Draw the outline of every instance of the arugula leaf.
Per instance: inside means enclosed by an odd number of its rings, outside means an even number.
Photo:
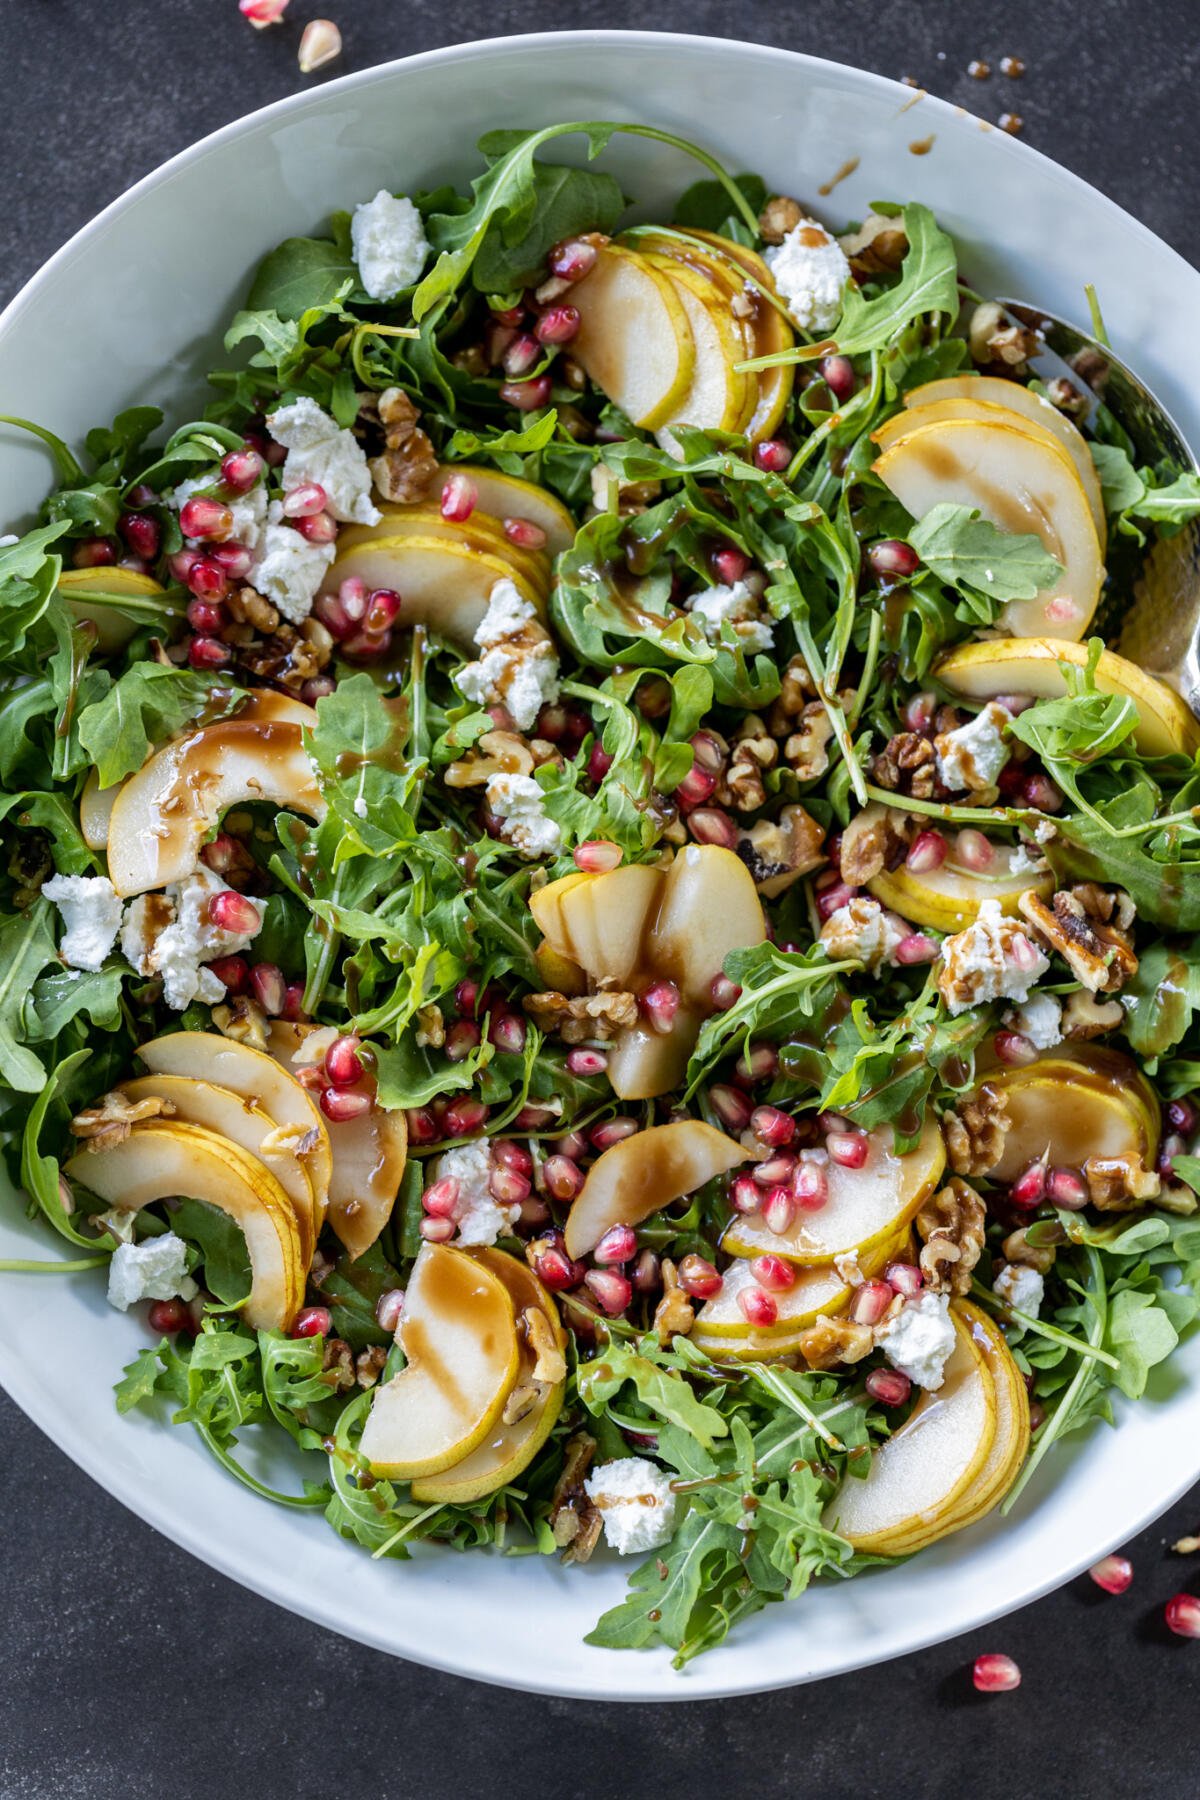
[[[1145,1391],[1150,1369],[1170,1355],[1178,1343],[1178,1334],[1162,1305],[1156,1305],[1151,1294],[1132,1289],[1126,1289],[1115,1294],[1110,1308],[1103,1345],[1119,1356],[1120,1366],[1114,1377],[1117,1386],[1129,1399],[1139,1399]]]
[[[1193,943],[1159,942],[1140,952],[1138,970],[1121,992],[1125,1011],[1124,1032],[1134,1053],[1148,1062],[1164,1055],[1183,1039],[1200,1004],[1200,948]]]
[[[836,992],[835,976],[852,965],[829,962],[819,943],[807,952],[786,952],[769,943],[733,952],[726,958],[724,973],[743,990],[731,1009],[711,1015],[704,1023],[688,1067],[688,1096],[694,1091],[712,1062],[750,1036],[777,1037],[793,1031],[829,1008]]]
[[[217,677],[150,661],[140,661],[123,673],[104,697],[83,709],[78,720],[78,739],[93,761],[101,786],[108,786],[141,768],[155,743],[165,740],[203,713],[214,718],[231,709],[240,696],[236,690],[222,689]],[[217,711],[212,713],[213,701],[218,702]]]
[[[123,1378],[115,1384],[114,1392],[117,1411],[123,1414],[149,1401],[159,1389],[163,1371],[160,1358],[168,1348],[168,1340],[164,1338],[157,1347],[147,1347],[139,1351],[132,1362],[124,1367]]]
[[[925,514],[909,534],[909,542],[923,562],[943,581],[971,599],[979,594],[996,603],[1032,598],[1062,574],[1062,566],[1047,553],[1036,534],[1016,534],[999,531],[974,508],[942,502]]]
[[[1144,482],[1137,472],[1130,457],[1121,446],[1092,441],[1088,447],[1101,482],[1102,499],[1105,510],[1110,516],[1119,515],[1136,506],[1146,491]]]
[[[515,244],[507,240],[500,219],[493,217],[478,250],[471,271],[472,283],[481,292],[506,295],[522,288],[543,270],[553,244],[586,231],[611,232],[625,207],[623,192],[614,178],[604,173],[560,165],[550,166],[534,163],[530,172],[534,198],[534,213],[528,229]]]
[[[715,1441],[728,1435],[728,1427],[720,1412],[700,1401],[682,1375],[664,1364],[665,1358],[649,1338],[636,1347],[624,1342],[609,1342],[601,1356],[580,1366],[578,1377],[578,1392],[583,1403],[592,1413],[599,1413],[626,1383],[631,1384],[640,1402],[657,1418],[667,1420],[692,1436],[704,1449],[711,1449]]]
[[[325,309],[341,299],[358,285],[358,273],[350,252],[348,231],[343,242],[297,236],[283,241],[263,259],[256,272],[247,295],[245,312],[259,316],[275,314],[281,321],[297,321],[311,309]]]
[[[707,179],[692,184],[681,196],[674,209],[672,222],[681,227],[729,236],[732,230],[747,235],[744,221],[731,208],[727,185],[715,180]],[[761,213],[768,196],[767,184],[755,173],[742,173],[733,178],[751,210],[756,214]]]
[[[252,1271],[244,1234],[231,1216],[200,1200],[185,1198],[179,1201],[172,1215],[172,1229],[197,1250],[204,1272],[204,1286],[224,1305],[232,1308],[242,1305],[249,1295],[252,1279]]]
[[[116,1030],[121,1022],[120,1006],[122,973],[116,966],[95,971],[65,970],[40,977],[33,985],[30,996],[31,1016],[26,1020],[30,1042],[55,1041],[72,1020],[85,1016],[97,1029],[109,1032]]]
[[[903,208],[903,224],[908,246],[897,282],[869,299],[853,283],[847,287],[842,315],[833,335],[840,353],[851,356],[882,348],[892,342],[912,319],[931,313],[956,317],[960,303],[957,282],[957,258],[953,240],[937,224],[933,214],[923,205],[911,204]]]
[[[46,1083],[46,1071],[41,1061],[24,1043],[29,1034],[27,1012],[34,983],[48,965],[58,966],[51,920],[54,914],[48,902],[40,898],[28,914],[0,917],[0,1075],[9,1086],[21,1093],[40,1094]]]

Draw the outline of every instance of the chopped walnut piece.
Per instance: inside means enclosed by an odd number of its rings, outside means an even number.
[[[750,828],[739,830],[736,850],[750,872],[759,893],[767,898],[777,897],[802,876],[820,865],[823,860],[822,848],[826,829],[800,804],[783,807],[777,820],[762,819]]]
[[[1132,1211],[1147,1201],[1159,1197],[1161,1181],[1157,1173],[1146,1170],[1136,1158],[1130,1155],[1117,1155],[1108,1157],[1094,1156],[1087,1158],[1082,1169],[1091,1203],[1100,1211]]]
[[[82,1111],[73,1118],[70,1125],[71,1134],[86,1141],[86,1149],[93,1151],[111,1148],[125,1141],[136,1124],[158,1117],[171,1118],[177,1110],[172,1102],[156,1097],[149,1097],[132,1103],[119,1089],[107,1093],[93,1106]]]
[[[355,1380],[358,1386],[367,1390],[377,1384],[387,1360],[387,1350],[381,1346],[370,1346],[359,1353],[355,1359]]]
[[[528,1307],[522,1312],[520,1324],[525,1341],[534,1358],[532,1377],[538,1383],[553,1385],[565,1379],[567,1371],[566,1360],[549,1319],[539,1307]]]
[[[767,244],[774,245],[782,244],[785,238],[806,216],[802,207],[794,198],[780,195],[769,199],[759,215],[758,224],[760,235]]]
[[[1064,1038],[1075,1040],[1090,1040],[1119,1029],[1124,1019],[1124,1006],[1117,1000],[1098,1001],[1087,989],[1081,989],[1069,995],[1064,1003],[1061,1026]]]
[[[916,819],[904,812],[872,801],[852,818],[842,834],[840,857],[840,871],[843,881],[852,887],[862,887],[885,870],[896,867],[916,829]]]
[[[431,1003],[417,1009],[415,1016],[416,1031],[415,1042],[418,1047],[441,1048],[445,1042],[445,1029],[444,1016],[440,1007]]]
[[[784,744],[784,759],[800,781],[815,780],[827,772],[829,765],[828,745],[833,736],[833,724],[824,706],[820,702],[814,701],[804,706],[797,722],[799,728],[787,737]]]
[[[502,1422],[506,1425],[512,1425],[517,1423],[531,1412],[539,1400],[539,1388],[534,1382],[517,1383],[508,1394],[501,1416]]]
[[[856,277],[863,278],[898,271],[907,251],[908,242],[901,218],[890,218],[873,212],[868,214],[857,231],[841,236],[838,241]]]
[[[795,1347],[810,1368],[821,1370],[833,1368],[839,1364],[856,1364],[872,1351],[874,1340],[871,1327],[840,1318],[823,1318],[798,1333]]]
[[[970,1290],[972,1272],[983,1250],[986,1220],[985,1204],[967,1182],[955,1176],[936,1192],[917,1214],[917,1229],[924,1242],[918,1262],[928,1285],[933,1291],[965,1296]]]
[[[521,737],[510,731],[498,729],[484,733],[465,757],[449,765],[444,771],[443,780],[449,788],[462,788],[485,785],[496,774],[532,775],[535,763],[531,748]]]
[[[974,1093],[961,1099],[956,1108],[942,1116],[941,1122],[950,1164],[955,1173],[967,1177],[985,1176],[1000,1160],[1010,1124],[1007,1097],[985,1081]]]
[[[792,657],[782,674],[780,692],[771,707],[768,717],[768,728],[776,738],[786,737],[793,721],[802,714],[807,704],[816,698],[817,688],[804,658],[798,655]]]
[[[1031,1245],[1028,1241],[1028,1227],[1020,1227],[1006,1237],[1001,1246],[1003,1255],[1007,1262],[1032,1268],[1043,1274],[1047,1273],[1054,1264],[1057,1252],[1054,1245]]]
[[[572,998],[551,990],[526,996],[523,1001],[524,1008],[537,1027],[546,1034],[557,1034],[567,1044],[577,1044],[593,1040],[608,1040],[636,1022],[638,1014],[637,998],[630,992],[617,990]]]
[[[1041,344],[1038,332],[1006,317],[1004,309],[993,300],[977,305],[971,316],[969,327],[969,344],[973,361],[980,366],[1001,365],[1009,372],[1020,370],[1027,361],[1039,353]]]
[[[695,1311],[687,1294],[679,1285],[676,1266],[669,1258],[662,1258],[661,1275],[664,1292],[655,1310],[654,1325],[661,1346],[666,1349],[675,1335],[687,1336],[695,1323]]]
[[[728,766],[718,780],[714,796],[718,804],[747,812],[757,810],[767,802],[763,774],[774,767],[778,758],[778,744],[768,733],[761,717],[752,713],[745,716],[733,746]]]
[[[1092,992],[1116,992],[1137,972],[1138,962],[1129,932],[1135,915],[1132,902],[1122,890],[1106,890],[1091,882],[1056,892],[1049,907],[1032,889],[1021,895],[1018,903],[1022,915],[1046,944],[1063,958],[1082,985]]]
[[[905,793],[915,798],[928,799],[940,791],[936,767],[936,752],[932,741],[918,733],[903,732],[893,736],[871,762],[871,773],[877,785],[890,791]]]
[[[1086,418],[1092,403],[1092,396],[1065,377],[1056,377],[1047,382],[1046,397],[1060,412],[1073,419],[1082,420]]]
[[[384,431],[385,452],[370,461],[369,465],[376,487],[385,499],[401,503],[415,502],[425,497],[437,473],[437,460],[430,438],[417,425],[420,414],[403,389],[394,387],[368,399],[365,405],[360,403],[360,417],[369,417],[373,409]]]
[[[354,1355],[349,1344],[340,1338],[330,1337],[325,1341],[322,1374],[322,1380],[336,1392],[346,1391],[356,1384],[356,1371]]]
[[[213,1007],[211,1015],[212,1022],[219,1031],[233,1041],[244,1043],[253,1048],[266,1051],[268,1039],[266,1015],[254,1001],[245,997],[234,997],[226,1003]]]
[[[226,595],[224,605],[236,623],[247,623],[266,636],[273,634],[280,626],[280,615],[275,607],[253,587],[244,583]]]
[[[564,1452],[563,1466],[551,1500],[549,1520],[554,1541],[564,1552],[563,1562],[586,1562],[593,1552],[602,1530],[602,1515],[587,1494],[583,1485],[596,1449],[595,1439],[581,1431],[567,1441]]]

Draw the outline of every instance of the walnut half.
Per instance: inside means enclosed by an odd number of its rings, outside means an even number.
[[[131,1102],[119,1089],[106,1094],[93,1106],[82,1111],[71,1120],[70,1130],[73,1135],[84,1140],[90,1152],[114,1147],[128,1138],[134,1125],[156,1117],[172,1117],[176,1109],[172,1102],[156,1097]]]
[[[796,1340],[796,1348],[809,1367],[818,1370],[829,1369],[841,1364],[856,1364],[871,1352],[874,1342],[872,1328],[841,1318],[823,1318],[799,1333]]]
[[[961,1100],[955,1109],[945,1114],[941,1122],[951,1168],[959,1175],[969,1177],[986,1175],[1001,1158],[1010,1123],[1007,1098],[985,1081],[975,1092]]]
[[[934,1194],[917,1215],[917,1230],[925,1241],[918,1261],[928,1285],[933,1291],[965,1296],[970,1290],[972,1274],[984,1247],[986,1211],[983,1201],[967,1182],[956,1176]]]
[[[821,851],[826,831],[800,804],[783,807],[778,820],[763,819],[748,829],[739,830],[735,848],[751,874],[758,892],[768,898],[776,897],[801,877],[819,866],[824,859]]]
[[[1120,889],[1107,890],[1091,882],[1055,892],[1050,907],[1032,889],[1019,896],[1019,910],[1038,936],[1064,959],[1083,986],[1093,993],[1118,991],[1138,971],[1130,933],[1135,914],[1131,898]]]

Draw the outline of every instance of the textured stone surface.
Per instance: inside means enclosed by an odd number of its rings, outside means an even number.
[[[1112,1790],[1131,1800],[1189,1800],[1196,1794],[1194,1725],[1200,1689],[1200,1647],[1168,1638],[1160,1604],[1181,1585],[1200,1592],[1200,1558],[1183,1563],[1164,1547],[1200,1520],[1198,1493],[1132,1547],[1138,1577],[1130,1594],[1111,1600],[1084,1579],[1001,1624],[874,1672],[763,1698],[663,1710],[528,1699],[423,1672],[338,1639],[243,1592],[153,1533],[102,1494],[0,1396],[0,1582],[8,1621],[0,1699],[0,1800],[188,1800],[246,1793],[265,1800],[320,1793],[448,1800],[529,1790],[567,1800],[614,1792],[629,1800],[802,1792],[837,1800],[887,1793],[901,1800],[1068,1800]],[[671,0],[653,16],[633,0],[608,0],[602,23],[743,35],[904,75],[990,118],[1019,111],[1030,142],[1091,179],[1194,259],[1200,254],[1188,144],[1200,52],[1191,0],[1135,9],[1125,0],[1018,0],[1007,11],[981,0],[846,0],[830,6]],[[254,35],[228,0],[4,0],[0,7],[4,197],[0,213],[0,301],[106,201],[195,137],[304,84],[294,65],[299,24],[316,6],[292,0],[298,24]],[[468,0],[329,0],[346,37],[346,57],[328,73],[479,35],[598,23],[596,9],[568,0],[479,6]],[[1019,1694],[982,1699],[969,1688],[969,1662],[984,1649],[1015,1655],[1026,1677]],[[972,81],[966,63],[1011,54],[1029,65],[1023,80]]]

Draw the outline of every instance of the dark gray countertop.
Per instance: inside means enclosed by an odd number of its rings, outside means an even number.
[[[652,1710],[533,1699],[430,1674],[336,1638],[243,1592],[146,1528],[93,1486],[0,1395],[0,1498],[6,1523],[0,1565],[9,1622],[0,1695],[0,1800],[179,1800],[246,1793],[268,1800],[318,1793],[433,1799],[533,1790],[569,1800],[614,1792],[630,1799],[798,1792],[839,1800],[889,1793],[899,1800],[1072,1800],[1111,1789],[1131,1800],[1194,1800],[1200,1647],[1170,1638],[1161,1624],[1161,1602],[1181,1585],[1200,1592],[1200,1559],[1182,1563],[1165,1546],[1200,1522],[1199,1491],[1133,1545],[1136,1585],[1123,1599],[1104,1598],[1085,1578],[997,1626],[877,1670],[767,1697]],[[342,29],[347,53],[329,75],[449,42],[543,27],[627,26],[739,35],[915,78],[987,118],[1018,111],[1029,141],[1094,182],[1194,260],[1200,257],[1192,131],[1200,50],[1193,0],[1162,0],[1151,10],[1123,0],[1013,0],[837,0],[829,6],[670,0],[653,15],[634,0],[610,0],[603,12],[562,0],[482,6],[475,0],[324,0]],[[294,66],[299,23],[318,10],[317,0],[291,0],[297,24],[255,35],[226,0],[0,0],[0,68],[7,76],[0,122],[0,303],[107,200],[200,134],[305,84]],[[969,1663],[983,1649],[1011,1653],[1025,1672],[1019,1694],[983,1700],[970,1690]],[[1024,79],[971,80],[969,61],[1023,57]]]

